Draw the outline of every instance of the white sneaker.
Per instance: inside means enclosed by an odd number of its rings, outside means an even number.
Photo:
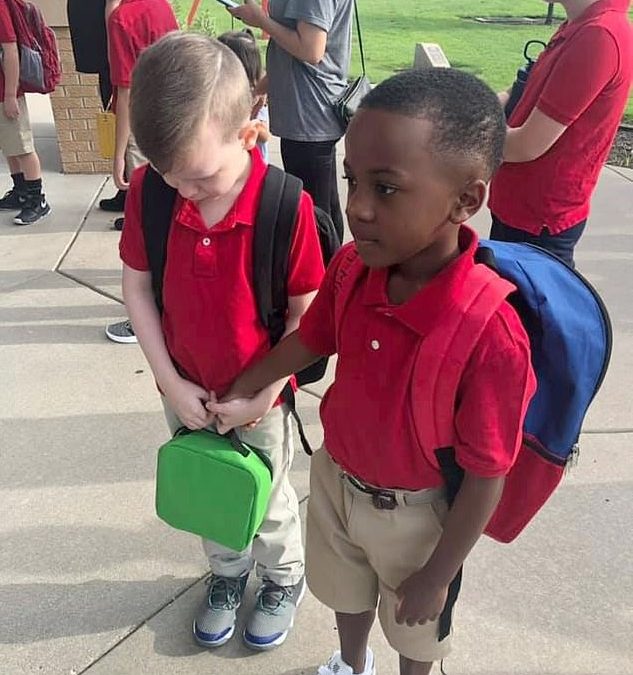
[[[340,651],[336,651],[326,665],[320,666],[316,675],[353,675],[353,669],[346,663],[342,660]],[[368,647],[366,656],[365,667],[360,675],[376,675],[376,671],[373,652]]]

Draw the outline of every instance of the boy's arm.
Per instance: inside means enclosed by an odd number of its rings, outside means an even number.
[[[482,478],[466,472],[462,485],[450,510],[443,524],[443,533],[433,554],[424,567],[406,579],[397,590],[400,601],[396,614],[397,623],[406,623],[410,626],[430,620],[435,620],[441,613],[445,605],[449,586],[475,544],[482,534],[500,499],[505,477]]]
[[[219,433],[225,433],[231,429],[259,420],[270,410],[288,381],[289,376],[305,367],[318,359],[318,355],[304,353],[299,366],[295,368],[296,359],[293,352],[287,353],[287,346],[281,351],[282,345],[293,344],[301,318],[308,308],[316,292],[289,298],[289,311],[284,338],[267,356],[254,366],[243,373],[236,381],[220,403],[212,401],[207,404],[207,409],[215,415]]]
[[[125,177],[125,157],[130,135],[130,88],[118,86],[117,89],[117,99],[115,115],[116,124],[115,141],[115,153],[113,163],[113,178],[116,185],[119,190],[128,190],[129,184]]]
[[[159,313],[154,300],[151,283],[151,272],[136,270],[123,263],[123,296],[136,336],[153,373],[158,386],[167,399],[170,405],[180,420],[190,429],[198,429],[208,426],[213,420],[213,415],[207,412],[204,406],[209,399],[209,394],[201,387],[182,378],[177,371],[168,352],[162,330]]]
[[[5,79],[5,95],[3,105],[3,111],[5,116],[9,119],[17,119],[19,116],[19,108],[17,100],[17,94],[19,83],[19,55],[17,42],[1,43],[3,55],[1,63]]]

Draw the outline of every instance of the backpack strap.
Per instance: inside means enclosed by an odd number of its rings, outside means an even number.
[[[152,288],[157,307],[162,314],[163,307],[162,294],[163,286],[163,281],[167,252],[167,245],[172,218],[177,195],[177,191],[166,183],[158,172],[148,165],[143,181],[142,190],[142,226],[146,250],[152,281]]]
[[[258,312],[260,320],[270,333],[271,347],[279,342],[284,333],[288,306],[288,291],[287,282],[290,251],[303,185],[299,179],[286,173],[274,166],[269,166],[265,177],[256,218],[253,246],[253,282]]]
[[[455,437],[454,418],[458,388],[465,368],[489,321],[509,294],[514,290],[514,286],[500,277],[487,264],[476,264],[466,277],[459,305],[449,310],[444,320],[421,344],[414,368],[410,401],[412,417],[419,442],[428,461],[441,471],[446,486],[447,502],[451,507],[463,481],[463,471],[456,461],[454,445]],[[449,586],[446,604],[439,618],[439,641],[444,640],[450,634],[453,608],[461,588],[463,568],[461,568]]]
[[[269,332],[271,346],[277,345],[285,332],[288,307],[288,287],[287,283],[290,250],[303,187],[302,181],[274,166],[269,165],[263,185],[255,226],[253,245],[253,283],[258,313],[261,322]],[[313,453],[304,429],[303,424],[296,410],[296,400],[294,390],[288,382],[280,393],[291,415],[295,421],[303,448],[309,456]]]
[[[464,370],[488,323],[508,295],[516,289],[511,283],[500,277],[485,264],[476,264],[466,276],[459,304],[448,310],[440,325],[422,341],[415,361],[410,400],[412,417],[419,443],[428,461],[436,468],[441,468],[436,453],[436,449],[452,447],[455,439],[454,420],[457,393]]]

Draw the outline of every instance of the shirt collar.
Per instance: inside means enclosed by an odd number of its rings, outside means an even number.
[[[253,227],[256,221],[261,191],[267,168],[259,150],[255,148],[249,152],[251,163],[249,176],[242,190],[223,219],[216,224],[211,229],[215,232],[233,229],[237,224]],[[206,226],[203,221],[197,203],[190,200],[180,198],[180,204],[177,208],[176,220],[181,224],[199,230],[201,226],[206,230]]]
[[[388,270],[385,268],[369,270],[362,297],[363,304],[382,308],[419,335],[425,336],[435,327],[440,316],[448,311],[454,306],[461,290],[465,276],[475,265],[474,257],[478,244],[478,235],[469,227],[464,225],[460,228],[459,241],[460,255],[444,268],[407,302],[401,305],[390,305],[387,295]]]

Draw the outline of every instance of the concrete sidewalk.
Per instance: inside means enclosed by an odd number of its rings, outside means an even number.
[[[113,193],[107,177],[58,175],[54,135],[45,98],[35,97],[30,103],[46,172],[44,184],[55,213],[44,222],[28,228],[14,228],[8,214],[0,217],[0,372],[4,373],[0,395],[0,674],[53,673],[102,675],[173,674],[312,675],[338,644],[332,616],[308,594],[298,614],[295,629],[282,649],[266,654],[252,654],[236,639],[216,652],[203,651],[191,641],[191,618],[205,591],[206,564],[196,538],[170,529],[155,517],[153,503],[155,452],[168,435],[149,370],[138,347],[108,343],[102,330],[107,321],[125,316],[120,302],[120,268],[117,252],[118,234],[110,228],[113,219],[93,208],[98,197]],[[629,407],[633,381],[633,307],[630,300],[633,269],[633,172],[608,168],[603,171],[589,228],[577,256],[579,269],[598,287],[611,311],[615,333],[613,361],[607,380],[587,420],[580,462],[531,527],[510,547],[482,540],[469,560],[456,620],[455,653],[444,666],[450,675],[633,675],[633,564],[630,557],[633,526],[633,415]],[[300,412],[316,445],[321,437],[317,408],[324,383],[299,397]],[[397,674],[397,661],[377,629],[372,639],[380,675]],[[291,477],[306,509],[308,458],[298,451]],[[481,233],[486,232],[487,214],[480,214],[475,223]],[[6,169],[0,177],[8,186]],[[252,603],[252,585],[246,608]]]

